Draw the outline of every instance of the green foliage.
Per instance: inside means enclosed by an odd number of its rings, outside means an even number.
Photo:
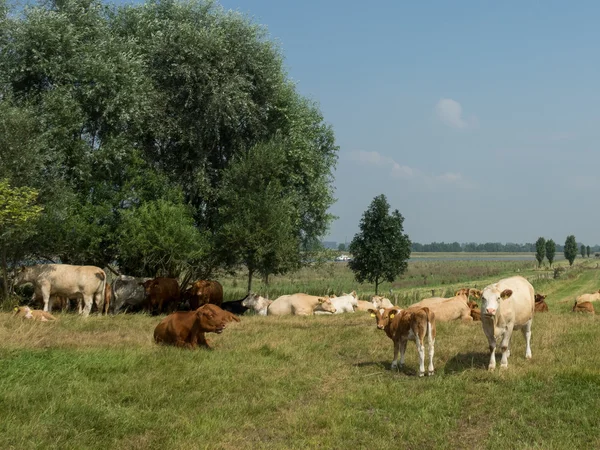
[[[586,254],[588,258],[590,257],[591,249],[589,245],[586,248]]]
[[[546,255],[546,242],[544,238],[540,236],[536,242],[535,244],[536,248],[536,259],[538,262],[538,267],[541,267],[543,260]]]
[[[202,270],[196,264],[201,265],[203,257],[208,253],[207,237],[203,235],[195,228],[190,209],[184,205],[163,200],[158,200],[145,203],[138,208],[123,212],[123,221],[118,238],[119,256],[119,266],[124,273],[140,276],[167,276],[176,277],[181,273],[191,269]]]
[[[249,271],[248,291],[250,291],[254,272],[261,273],[267,280],[269,275],[284,273],[300,265],[300,240],[301,228],[300,213],[294,192],[284,186],[283,182],[286,177],[286,156],[283,142],[273,141],[254,147],[246,154],[236,160],[224,171],[220,193],[220,203],[219,216],[222,223],[218,233],[218,246],[223,260],[227,262],[228,267],[234,267],[240,263],[244,264]]]
[[[346,244],[344,243],[340,243],[338,246],[338,251],[344,252],[345,250],[346,252]]]
[[[586,254],[586,249],[585,245],[581,244],[580,249],[580,251],[582,258],[585,258]]]
[[[575,235],[569,235],[566,239],[564,247],[564,257],[568,260],[570,265],[572,265],[577,255],[578,251]]]
[[[546,241],[546,246],[545,244],[546,249],[545,253],[549,263],[550,267],[551,267],[554,261],[555,256],[556,252],[556,246],[555,242],[551,239],[547,240],[549,241]]]
[[[349,246],[349,250],[353,257],[349,265],[359,283],[363,283],[365,280],[375,284],[375,290],[377,294],[379,283],[384,280],[391,282],[399,275],[406,271],[411,251],[411,244],[407,234],[403,234],[403,223],[404,219],[397,209],[389,214],[390,206],[383,194],[374,198],[368,209],[364,213],[360,223],[360,232],[356,234]]]
[[[187,266],[178,260],[174,265],[167,245],[162,245],[163,256],[154,253],[148,261],[121,254],[120,238],[130,232],[130,211],[142,211],[143,204],[160,201],[190,205],[195,229],[212,246],[222,227],[235,230],[235,213],[220,218],[221,201],[230,194],[221,195],[225,170],[258,144],[280,137],[285,144],[284,174],[267,193],[273,198],[276,189],[283,189],[297,214],[290,218],[295,240],[304,245],[324,234],[332,217],[326,212],[333,201],[332,176],[337,150],[332,129],[325,123],[317,105],[299,95],[283,68],[283,56],[264,28],[239,13],[227,12],[211,1],[162,2],[116,7],[94,0],[55,0],[25,9],[22,13],[7,16],[0,10],[0,178],[39,189],[39,201],[46,206],[36,231],[22,246],[23,254],[64,262],[104,265],[120,259],[132,273],[170,271]],[[224,251],[203,259],[198,272],[207,273],[230,262]],[[263,258],[263,270],[277,272],[288,265],[276,252]],[[280,245],[289,249],[287,240]]]

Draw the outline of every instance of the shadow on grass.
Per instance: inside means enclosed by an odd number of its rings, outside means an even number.
[[[417,369],[407,366],[399,367],[396,369],[391,369],[391,362],[388,360],[385,361],[369,361],[357,363],[353,364],[354,367],[361,367],[359,368],[368,367],[375,367],[393,373],[397,373],[402,374],[408,376],[417,376]]]
[[[463,372],[472,369],[487,369],[490,356],[488,352],[469,352],[465,353],[459,353],[449,360],[445,365],[444,370],[446,374],[451,374]]]

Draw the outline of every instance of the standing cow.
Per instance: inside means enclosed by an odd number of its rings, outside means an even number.
[[[146,296],[146,308],[149,312],[153,313],[157,312],[159,315],[165,309],[171,312],[176,310],[180,300],[179,284],[176,278],[157,277],[146,281],[142,284],[144,288]]]
[[[27,267],[22,267],[15,277],[15,286],[27,283],[33,283],[35,295],[43,298],[44,306],[43,311],[49,312],[49,300],[51,295],[63,296],[68,298],[75,297],[83,297],[84,306],[82,313],[84,317],[88,317],[94,301],[101,312],[103,308],[105,292],[106,274],[102,269],[94,266],[79,266],[64,264],[43,264]]]
[[[514,329],[522,329],[526,342],[526,358],[530,359],[532,355],[530,344],[532,323],[534,311],[534,288],[526,279],[520,276],[516,276],[501,280],[488,286],[483,290],[481,298],[481,318],[483,330],[489,342],[490,358],[488,369],[493,371],[496,367],[495,350],[498,342],[502,351],[501,368],[507,368],[510,354],[510,340]]]
[[[136,277],[125,275],[120,275],[113,281],[112,288],[112,299],[109,310],[114,314],[126,311],[139,311],[144,307],[145,297],[145,291],[142,285],[144,282],[150,280],[151,278]]]

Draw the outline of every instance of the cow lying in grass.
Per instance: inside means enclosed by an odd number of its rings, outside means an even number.
[[[600,301],[600,290],[591,294],[583,294],[577,297],[577,302],[579,303]]]
[[[585,312],[593,314],[595,314],[595,311],[592,303],[590,302],[584,302],[580,303],[576,300],[574,305],[572,309],[572,312]]]
[[[474,322],[475,321],[481,321],[481,313],[477,303],[473,301],[469,301],[468,304],[469,309],[470,307],[470,314]]]
[[[534,309],[536,313],[539,312],[548,312],[549,310],[548,306],[545,301],[546,295],[539,294],[535,294],[535,300]]]
[[[20,317],[25,319],[44,322],[57,320],[51,313],[40,310],[33,310],[26,306],[22,306],[20,307],[15,307],[13,317]]]
[[[400,350],[400,367],[404,366],[404,357],[407,343],[410,339],[416,343],[419,359],[419,376],[423,377],[425,370],[424,366],[425,354],[424,339],[426,335],[428,339],[428,350],[429,356],[428,375],[433,375],[434,371],[433,358],[436,333],[435,320],[435,314],[426,307],[421,308],[411,308],[402,310],[398,308],[374,309],[370,310],[371,315],[376,318],[377,328],[384,330],[389,338],[392,339],[394,347],[394,358],[390,367],[394,369],[398,367],[398,353]]]
[[[154,339],[157,344],[164,344],[193,349],[199,345],[211,349],[204,333],[213,332],[219,334],[223,331],[229,322],[235,321],[239,322],[240,320],[237,316],[212,304],[206,304],[194,311],[176,312],[169,315],[158,324],[154,331]]]
[[[382,296],[374,295],[376,296],[373,296],[371,301],[376,309],[380,309],[391,308],[395,306],[390,302],[390,300]]]
[[[272,300],[269,300],[257,294],[249,293],[246,298],[241,302],[242,306],[247,308],[253,311],[258,315],[262,316],[266,316],[268,308],[272,302]]]
[[[439,322],[444,322],[456,320],[461,320],[469,322],[473,321],[471,313],[471,309],[468,305],[469,300],[468,299],[469,289],[461,289],[456,292],[454,297],[448,298],[436,297],[423,300],[410,306],[410,308],[421,307],[427,307],[435,313],[436,319]]]
[[[313,315],[316,307],[324,311],[335,313],[336,310],[329,298],[314,296],[302,293],[298,293],[296,294],[280,296],[270,304],[267,310],[267,314],[276,316],[289,315]]]

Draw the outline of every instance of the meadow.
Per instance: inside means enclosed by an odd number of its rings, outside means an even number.
[[[386,448],[514,448],[573,449],[600,447],[600,358],[597,352],[600,334],[598,317],[569,312],[575,295],[600,289],[598,264],[594,261],[581,261],[555,278],[553,269],[536,269],[532,261],[425,261],[412,263],[403,278],[383,286],[401,305],[434,292],[450,294],[456,287],[481,287],[507,275],[522,274],[532,281],[537,291],[548,295],[549,313],[535,315],[532,338],[533,360],[525,360],[522,333],[514,333],[508,370],[487,372],[487,343],[479,323],[438,323],[434,377],[417,378],[416,346],[409,342],[405,369],[391,372],[392,344],[367,313],[304,317],[268,317],[246,316],[219,335],[208,335],[215,350],[189,351],[154,345],[151,332],[161,318],[144,315],[93,316],[85,321],[71,314],[58,314],[58,323],[36,323],[13,320],[8,312],[0,316],[0,449],[81,449]],[[357,286],[344,263],[305,270],[287,277],[274,277],[267,286],[257,282],[255,290],[275,297],[279,292],[301,290],[317,293],[357,290],[365,299],[373,293],[370,285]],[[227,297],[240,298],[245,286],[243,274],[222,279]]]

